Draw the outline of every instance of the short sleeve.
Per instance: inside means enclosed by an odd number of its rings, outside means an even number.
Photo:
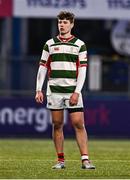
[[[79,65],[80,67],[85,66],[87,66],[87,49],[85,44],[84,44],[82,45],[81,46],[79,52]]]
[[[48,63],[49,59],[49,55],[50,57],[49,52],[49,48],[47,43],[46,43],[43,48],[42,54],[41,57],[39,64],[40,65],[42,65],[46,67]]]

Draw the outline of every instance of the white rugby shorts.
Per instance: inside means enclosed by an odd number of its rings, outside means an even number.
[[[71,106],[73,105],[70,105],[69,101],[70,97],[72,94],[73,93],[69,94],[61,93],[60,94],[58,93],[53,93],[49,95],[47,95],[47,108],[50,109],[64,109],[73,108],[71,109],[78,108],[83,108],[83,104],[82,95],[80,92],[77,105]]]

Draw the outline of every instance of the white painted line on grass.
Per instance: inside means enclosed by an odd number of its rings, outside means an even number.
[[[43,161],[50,162],[54,162],[55,160],[56,159],[51,160],[39,159],[0,159],[0,161],[32,161],[36,162],[34,161],[39,162],[43,162],[41,161],[45,162]],[[122,159],[118,160],[114,159],[116,160],[112,159],[113,160],[109,159],[104,159],[106,160],[102,159],[104,160],[98,159],[100,160],[95,159],[97,160],[93,159],[95,160],[91,160],[95,162],[101,161],[102,162],[117,162],[115,161],[120,162],[130,162],[130,160],[124,160],[123,159],[121,160]],[[76,162],[81,160],[66,160],[64,161]]]

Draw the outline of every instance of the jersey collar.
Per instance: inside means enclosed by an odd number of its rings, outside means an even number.
[[[68,42],[74,38],[74,35],[72,35],[68,38],[64,38],[59,35],[57,37],[60,41],[64,42]]]

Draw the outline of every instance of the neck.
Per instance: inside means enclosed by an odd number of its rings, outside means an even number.
[[[60,33],[59,36],[62,38],[68,38],[72,36],[70,32],[63,34]]]

